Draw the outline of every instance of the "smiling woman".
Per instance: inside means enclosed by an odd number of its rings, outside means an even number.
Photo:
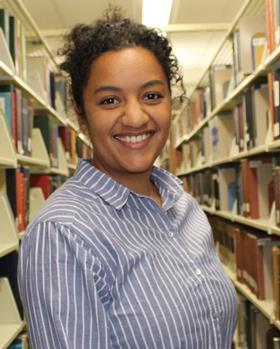
[[[170,126],[172,83],[182,83],[176,60],[167,39],[157,31],[122,18],[116,9],[91,26],[79,25],[72,30],[66,39],[66,44],[62,51],[66,58],[61,67],[70,75],[72,98],[82,127],[90,136],[94,149],[94,158],[81,160],[74,176],[50,197],[45,206],[30,225],[22,243],[19,271],[19,283],[32,345],[35,348],[58,348],[105,349],[109,348],[230,349],[236,320],[236,296],[232,285],[225,275],[215,252],[210,227],[205,216],[194,199],[184,192],[180,181],[169,173],[152,165],[166,142]]]
[[[153,196],[152,184],[149,180],[153,164],[165,144],[169,132],[171,108],[171,99],[166,76],[156,57],[149,50],[139,47],[135,47],[104,53],[92,63],[89,78],[83,92],[84,107],[86,116],[85,125],[93,144],[95,151],[93,162],[94,166],[110,176],[123,185],[140,194]],[[156,196],[155,200],[160,199]]]

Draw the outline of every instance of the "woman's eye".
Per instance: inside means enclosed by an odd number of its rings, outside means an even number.
[[[163,97],[160,93],[147,93],[144,97],[145,100],[157,100]]]
[[[117,98],[113,97],[108,97],[110,98],[106,98],[102,100],[101,100],[100,104],[105,105],[114,105],[119,103],[119,100]]]

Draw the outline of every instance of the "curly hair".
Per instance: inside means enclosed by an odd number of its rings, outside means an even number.
[[[89,25],[81,24],[76,25],[65,37],[65,45],[59,50],[59,54],[63,56],[64,60],[60,65],[60,68],[70,75],[70,94],[75,110],[80,117],[85,118],[85,113],[83,99],[83,90],[88,81],[91,63],[104,53],[132,47],[142,47],[153,53],[159,62],[166,76],[170,92],[173,85],[179,85],[184,95],[183,79],[180,73],[179,67],[177,59],[172,52],[172,48],[167,38],[157,29],[150,29],[143,25],[136,23],[129,19],[123,17],[119,8],[115,7],[109,7],[104,14],[104,18],[98,20],[93,24]]]

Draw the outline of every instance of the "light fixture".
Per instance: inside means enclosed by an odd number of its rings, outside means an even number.
[[[147,26],[150,27],[156,27],[162,29],[166,29],[169,23],[169,19],[171,11],[172,5],[172,0],[143,0],[142,3],[142,23]]]

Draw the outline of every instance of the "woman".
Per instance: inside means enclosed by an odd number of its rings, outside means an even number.
[[[71,30],[63,51],[66,59],[61,66],[70,76],[73,101],[83,129],[88,133],[94,148],[94,159],[81,160],[73,177],[52,195],[31,225],[22,243],[20,258],[19,281],[32,348],[147,348],[230,349],[236,320],[236,296],[233,288],[223,271],[215,252],[210,227],[205,216],[194,199],[184,192],[180,181],[172,175],[152,165],[166,142],[170,126],[172,82],[181,81],[176,60],[168,42],[160,33],[121,17],[114,9],[92,26],[80,25]]]

